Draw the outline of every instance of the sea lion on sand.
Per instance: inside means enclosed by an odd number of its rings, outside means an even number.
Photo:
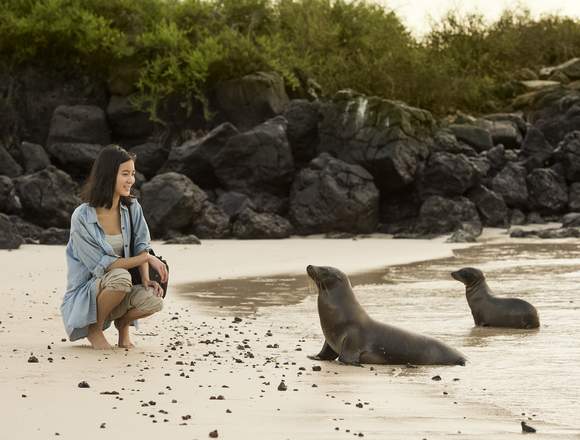
[[[318,287],[318,308],[321,325],[325,340],[324,346],[318,355],[309,357],[316,360],[338,360],[347,364],[358,365],[362,363],[383,364],[465,365],[466,358],[458,351],[433,338],[414,333],[375,321],[364,310],[355,298],[348,277],[338,269],[331,267],[318,267],[309,265],[306,271]]]
[[[538,328],[540,324],[537,310],[529,303],[523,300],[515,298],[500,298],[493,296],[491,289],[487,285],[483,272],[475,268],[467,267],[451,273],[453,278],[463,283],[466,287],[466,293],[467,301],[472,313],[476,326],[504,327],[524,329]]]

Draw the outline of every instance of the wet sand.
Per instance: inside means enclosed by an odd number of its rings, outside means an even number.
[[[418,241],[380,239],[324,240],[313,238],[269,242],[209,241],[200,246],[155,246],[170,261],[173,283],[164,312],[144,321],[134,337],[137,349],[94,352],[82,342],[61,341],[65,336],[58,310],[64,286],[64,247],[26,246],[16,252],[0,251],[0,261],[5,281],[2,291],[6,308],[0,314],[0,384],[3,438],[98,438],[134,435],[141,438],[204,439],[217,428],[219,438],[332,439],[359,437],[382,439],[435,438],[516,438],[522,435],[519,422],[527,418],[489,399],[469,398],[469,367],[428,367],[414,368],[383,366],[357,368],[306,359],[306,354],[316,353],[322,344],[314,293],[300,276],[306,264],[335,265],[352,274],[420,260],[450,257],[456,245],[442,244],[442,240]],[[575,429],[543,419],[541,414],[529,423],[539,429],[534,438],[580,438]],[[433,335],[453,342],[455,336],[444,328],[431,328]],[[380,271],[367,274],[352,284],[370,284]],[[283,283],[272,275],[286,273]],[[376,318],[392,320],[392,315],[382,314]],[[80,381],[86,381],[90,388],[78,388]],[[283,379],[287,391],[277,390]],[[112,342],[115,334],[110,330],[106,334]],[[32,354],[40,362],[28,363]],[[389,285],[379,278],[376,285]],[[430,380],[440,374],[442,381]],[[228,281],[243,276],[246,280]]]

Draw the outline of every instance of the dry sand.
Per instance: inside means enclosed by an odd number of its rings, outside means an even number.
[[[499,408],[476,406],[456,400],[449,384],[460,367],[410,369],[385,366],[358,368],[308,360],[305,354],[316,353],[322,344],[321,335],[305,336],[302,325],[317,325],[315,309],[302,323],[284,321],[284,307],[275,307],[264,313],[242,314],[241,322],[235,322],[236,309],[200,307],[178,292],[179,284],[254,276],[303,272],[307,264],[337,266],[349,274],[391,265],[448,256],[457,245],[444,244],[443,240],[393,240],[385,237],[333,240],[314,238],[269,241],[206,241],[200,246],[167,245],[155,244],[155,249],[170,261],[172,283],[163,312],[143,322],[132,338],[138,347],[132,350],[93,351],[84,341],[67,342],[58,309],[65,286],[65,263],[63,246],[25,246],[15,251],[0,251],[4,311],[0,312],[0,406],[2,438],[46,439],[52,438],[89,439],[132,437],[144,439],[205,439],[216,429],[220,438],[317,439],[346,439],[354,436],[374,439],[499,438],[521,437],[519,421]],[[537,438],[568,438],[569,434],[543,436],[540,422]],[[407,378],[418,373],[426,378],[423,382]],[[444,378],[438,383],[429,378],[437,373]],[[286,392],[277,390],[282,379],[287,386]],[[113,330],[105,332],[110,341],[116,340]],[[79,388],[80,381],[86,381],[90,388]],[[33,354],[39,363],[27,362]],[[322,371],[313,371],[312,366],[320,366]]]

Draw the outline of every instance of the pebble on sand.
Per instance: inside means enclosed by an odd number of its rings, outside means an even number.
[[[218,436],[218,431],[216,430],[209,432],[209,437],[212,438],[217,438]]]
[[[528,425],[523,421],[521,421],[522,432],[527,433],[536,433],[536,429],[529,425]]]
[[[78,383],[78,387],[81,388],[90,388],[90,386],[86,381],[82,381]]]
[[[287,389],[287,387],[283,380],[282,380],[279,385],[277,389],[280,391],[286,391]]]

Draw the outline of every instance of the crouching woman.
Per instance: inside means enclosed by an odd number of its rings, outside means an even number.
[[[140,204],[129,194],[135,181],[135,157],[120,147],[112,145],[104,148],[96,159],[82,194],[85,203],[77,207],[71,217],[70,238],[66,249],[67,271],[67,288],[61,307],[61,311],[66,331],[71,341],[87,337],[94,349],[112,349],[103,332],[113,321],[118,331],[118,347],[133,348],[128,327],[137,320],[152,315],[163,308],[162,289],[158,283],[149,279],[149,266],[159,273],[162,282],[166,282],[168,275],[165,265],[149,254],[150,244],[150,235]],[[133,286],[129,270],[138,267],[143,284]],[[134,251],[132,256],[130,248],[131,233],[134,237]],[[131,224],[129,210],[132,218]]]

